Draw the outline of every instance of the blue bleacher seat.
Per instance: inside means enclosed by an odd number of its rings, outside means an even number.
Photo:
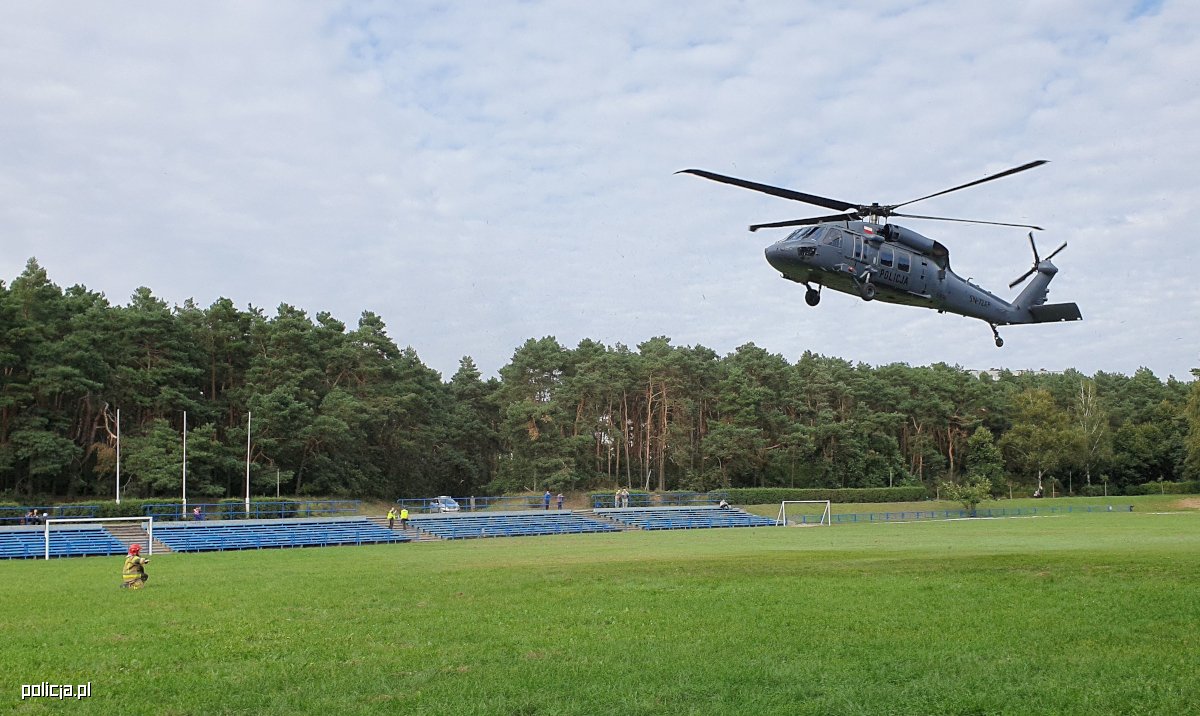
[[[680,507],[601,509],[594,510],[597,514],[645,530],[775,526],[775,520],[752,514],[736,508],[722,509],[715,507]]]
[[[56,526],[51,528],[50,557],[77,556],[95,556],[121,554],[126,553],[126,546],[100,526]],[[41,527],[25,527],[0,530],[0,558],[43,558],[45,554],[45,533]]]
[[[402,542],[409,541],[408,536],[380,527],[365,519],[345,520],[280,520],[236,522],[186,522],[157,525],[154,531],[155,537],[175,551],[181,552],[347,545]]]
[[[455,539],[512,536],[524,536],[608,532],[619,531],[619,527],[568,511],[531,510],[505,513],[467,513],[420,516],[410,519],[410,524],[420,530],[444,539]]]

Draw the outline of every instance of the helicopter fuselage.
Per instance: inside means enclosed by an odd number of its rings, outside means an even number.
[[[861,221],[846,221],[804,226],[766,249],[766,258],[785,278],[809,286],[808,303],[814,306],[820,298],[813,284],[872,300],[929,308],[980,319],[994,326],[1079,319],[1078,309],[1072,304],[1045,305],[1048,282],[1058,270],[1048,260],[1038,263],[1035,280],[1012,303],[955,274],[950,268],[948,250],[940,243],[902,226]]]

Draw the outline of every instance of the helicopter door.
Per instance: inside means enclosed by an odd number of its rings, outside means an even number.
[[[856,263],[866,262],[863,237],[855,234],[853,242],[846,242],[846,257]]]

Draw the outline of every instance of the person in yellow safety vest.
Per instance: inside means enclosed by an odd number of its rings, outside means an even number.
[[[402,507],[400,514],[400,518],[402,529],[407,529],[407,525],[409,517],[409,513],[406,507]]]
[[[128,555],[124,563],[122,576],[123,580],[122,588],[141,588],[149,578],[145,572],[144,565],[148,563],[150,559],[140,557],[141,546],[136,543],[130,546]]]
[[[397,513],[394,507],[389,509],[387,516],[388,525],[389,529],[394,529],[394,522],[397,517]]]

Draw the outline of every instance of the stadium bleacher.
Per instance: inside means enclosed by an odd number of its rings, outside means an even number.
[[[220,551],[231,550],[370,544],[408,542],[410,538],[400,533],[375,525],[365,518],[325,520],[280,520],[164,523],[154,526],[154,537],[176,552]]]
[[[736,508],[723,509],[714,506],[688,507],[606,508],[594,510],[595,514],[632,526],[645,530],[688,529],[711,528],[775,526],[775,520],[752,514]]]
[[[586,515],[566,510],[543,510],[415,515],[409,519],[409,527],[424,535],[442,539],[452,539],[616,532],[625,529],[651,530],[773,526],[775,521],[734,508],[723,509],[713,506],[671,507],[599,508]],[[154,525],[154,538],[176,552],[190,552],[410,542],[414,537],[399,530],[390,530],[365,518],[284,519],[165,522]],[[74,525],[53,529],[50,556],[117,555],[126,553],[126,545],[102,526]],[[0,528],[0,558],[42,558],[45,553],[44,531],[37,527]]]
[[[444,539],[453,539],[591,533],[620,531],[620,527],[565,510],[532,510],[508,512],[460,513],[415,516],[409,520],[409,524],[419,530]]]
[[[101,527],[94,526],[53,527],[51,534],[50,549],[50,557],[95,556],[121,554],[126,553],[126,546]],[[45,534],[42,527],[27,527],[0,530],[0,559],[45,558]]]

